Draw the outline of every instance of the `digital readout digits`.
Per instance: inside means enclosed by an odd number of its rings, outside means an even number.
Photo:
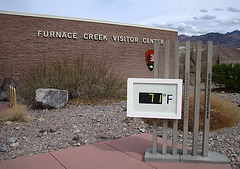
[[[163,102],[163,97],[166,97],[166,104],[169,104],[172,99],[172,94],[166,94],[168,95],[161,93],[146,93],[140,92],[139,95],[139,103],[152,104],[162,104]]]

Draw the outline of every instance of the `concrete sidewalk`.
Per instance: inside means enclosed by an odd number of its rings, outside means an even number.
[[[188,169],[186,168],[193,169],[231,169],[231,166],[228,164],[194,164],[172,163],[158,163],[144,162],[144,156],[146,149],[152,147],[152,135],[147,133],[123,138],[84,146],[72,148],[41,154],[34,155],[27,157],[20,158],[3,161],[0,161],[0,169],[60,169],[64,168],[71,169],[85,169],[89,168],[94,169],[161,169]],[[162,139],[158,138],[158,145],[160,148]],[[169,141],[168,143],[169,147],[171,144]]]

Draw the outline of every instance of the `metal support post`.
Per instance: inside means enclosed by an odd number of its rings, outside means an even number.
[[[210,116],[210,112],[211,94],[211,87],[212,69],[212,49],[213,43],[212,41],[208,41],[207,46],[206,67],[205,84],[205,93],[204,110],[204,120],[203,137],[203,143],[202,148],[203,156],[206,157],[208,156],[208,150],[209,134]]]
[[[154,68],[154,78],[159,78],[159,41],[155,41],[154,44],[154,65],[155,63]],[[159,120],[154,118],[153,121],[153,126],[152,141],[152,154],[157,154],[157,132],[158,126],[157,121]]]
[[[201,65],[202,47],[202,43],[203,42],[199,41],[197,43],[197,54],[196,63],[195,68],[196,66],[195,77],[195,82],[194,99],[194,122],[193,139],[193,151],[192,155],[195,156],[197,156],[198,148],[198,140],[199,122],[199,118],[200,100],[200,92],[201,74]]]
[[[189,91],[190,73],[190,41],[188,41],[186,42],[185,55],[185,70],[184,87],[184,119],[183,136],[183,140],[182,155],[187,155],[187,150],[188,146],[187,142],[188,138],[188,128],[189,110]]]
[[[177,138],[178,124],[178,120],[176,119],[177,120],[173,120],[173,130],[172,145],[172,155],[177,155]],[[179,41],[175,41],[175,59],[174,78],[177,79],[179,78]]]
[[[164,69],[165,67],[164,74],[164,78],[167,79],[169,78],[169,66],[170,50],[170,41],[166,41],[165,44],[166,44],[165,49],[165,62]],[[165,155],[167,154],[167,130],[168,120],[164,119],[163,122],[163,133],[162,154]]]

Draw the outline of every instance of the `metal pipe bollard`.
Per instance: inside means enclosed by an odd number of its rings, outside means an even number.
[[[17,104],[16,99],[16,90],[13,86],[9,86],[10,101],[10,106],[15,107],[16,107]]]

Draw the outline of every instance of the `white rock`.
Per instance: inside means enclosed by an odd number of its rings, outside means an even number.
[[[74,133],[80,133],[81,131],[77,129],[77,130],[74,131]]]
[[[3,124],[7,125],[11,125],[13,123],[11,121],[7,121]]]
[[[17,141],[17,137],[11,137],[7,139],[6,144],[9,145],[16,142]]]
[[[19,145],[19,142],[14,143],[10,144],[10,147],[15,147],[13,148],[19,147],[20,143]]]
[[[41,117],[38,119],[40,122],[45,121],[45,119]]]
[[[35,101],[36,99],[37,104],[41,105],[44,109],[53,109],[62,108],[66,106],[68,101],[68,92],[67,90],[51,89],[44,89],[40,88],[35,91],[36,95]]]
[[[6,152],[8,150],[7,147],[1,147],[0,150],[0,152]]]

